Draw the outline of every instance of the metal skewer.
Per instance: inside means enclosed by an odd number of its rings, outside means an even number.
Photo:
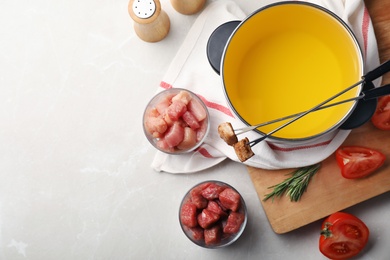
[[[322,102],[317,105],[293,118],[293,119],[278,127],[273,130],[260,138],[254,140],[249,142],[249,146],[253,147],[253,146],[267,138],[276,132],[282,129],[301,118],[310,113],[313,111],[317,110],[325,104],[329,102],[348,91],[363,83],[364,83],[364,79],[363,79],[358,82],[343,90],[331,97]]]
[[[369,90],[361,93],[359,96],[352,98],[347,99],[326,105],[324,105],[312,111],[313,112],[328,108],[342,104],[363,99],[363,100],[367,100],[379,97],[385,95],[390,94],[390,84],[379,88]],[[304,112],[300,112],[276,119],[251,126],[235,129],[234,130],[235,134],[238,135],[248,132],[260,127],[275,123],[295,117],[299,116],[300,115],[305,112],[304,110]],[[381,92],[379,93],[376,92]]]
[[[249,146],[252,147],[258,143],[269,137],[276,132],[280,130],[294,122],[308,114],[314,111],[321,109],[322,106],[348,91],[365,82],[370,82],[380,77],[384,74],[390,71],[390,59],[373,70],[364,75],[361,80],[343,90],[331,97],[320,103],[308,110],[302,113],[298,113],[298,115],[293,115],[288,118],[294,117],[293,119],[280,126],[263,136],[257,139],[253,140],[248,143]],[[365,97],[360,95],[360,96],[353,98],[357,100]],[[260,126],[255,126],[252,130]],[[349,102],[353,100],[349,100],[344,102]],[[328,107],[332,105],[331,103]],[[337,102],[336,104],[341,102]]]
[[[298,113],[292,114],[287,116],[276,119],[251,126],[235,129],[234,130],[235,134],[238,135],[248,132],[260,127],[279,122],[285,120],[295,117],[296,117],[304,113],[305,112],[300,112]],[[361,95],[357,97],[344,100],[334,103],[327,105],[322,106],[312,111],[313,112],[332,107],[338,105],[354,101],[357,101],[361,99],[364,99],[365,94],[363,92]]]

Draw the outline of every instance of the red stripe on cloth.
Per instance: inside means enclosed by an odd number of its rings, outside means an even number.
[[[208,150],[202,147],[198,148],[197,151],[205,157],[208,158],[213,158],[213,156],[207,151]]]
[[[365,5],[364,10],[362,24],[362,31],[363,39],[364,49],[364,53],[365,57],[367,56],[368,38],[368,34],[370,22],[370,16],[368,10]]]
[[[163,81],[160,82],[160,87],[165,88],[163,89],[168,89],[172,88],[172,85],[169,84]]]
[[[201,100],[205,103],[206,106],[210,108],[215,109],[231,117],[234,117],[230,110],[230,109],[225,106],[218,104],[217,103],[208,101],[207,99],[202,96],[197,94]]]
[[[280,147],[274,144],[270,143],[268,143],[271,149],[279,151],[288,152],[305,149],[308,149],[323,146],[327,145],[332,141],[330,140],[327,141],[311,145],[295,147],[291,147],[287,148],[283,147]]]
[[[227,107],[214,102],[209,101],[204,97],[198,94],[196,95],[204,102],[207,107],[217,110],[229,116],[234,118],[234,117],[230,109]],[[160,87],[161,87],[165,89],[169,89],[173,87],[172,85],[167,83],[163,81],[160,82]]]

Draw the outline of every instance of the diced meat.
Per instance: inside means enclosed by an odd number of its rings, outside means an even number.
[[[197,140],[198,142],[202,140],[206,133],[208,124],[206,121],[208,120],[202,120],[204,121],[200,122],[200,127],[201,128],[197,129]]]
[[[204,230],[204,234],[205,244],[208,245],[213,245],[218,244],[221,242],[221,238],[222,228],[218,225],[216,225],[212,227]]]
[[[197,240],[201,240],[204,239],[204,229],[198,226],[196,227],[190,228],[190,231],[191,229],[193,239]]]
[[[198,187],[200,191],[201,191],[205,189],[211,184],[213,183],[211,182],[203,182],[205,183],[201,183]]]
[[[185,226],[185,232],[195,240],[203,240],[206,245],[217,245],[226,239],[229,241],[230,237],[238,232],[245,221],[245,212],[241,208],[241,197],[236,190],[231,187],[220,182],[212,181],[208,181],[195,186],[189,193],[186,203],[183,204],[180,213],[180,219],[182,224],[187,223]],[[189,225],[193,227],[188,227]]]
[[[207,187],[203,189],[201,193],[203,197],[204,197],[209,200],[217,199],[218,198],[220,193],[226,188],[215,183],[211,183],[211,184],[207,186]]]
[[[232,123],[226,122],[225,123],[221,123],[218,127],[218,131],[219,135],[228,145],[232,145],[238,142],[238,139],[235,133],[231,124]]]
[[[163,117],[164,120],[168,126],[172,126],[176,121],[172,120],[169,116],[168,114],[165,114]]]
[[[186,91],[180,91],[179,93],[172,98],[172,102],[178,101],[182,101],[184,104],[188,105],[188,104],[192,99],[192,97],[190,93]]]
[[[199,214],[198,215],[197,220],[199,225],[203,228],[208,228],[210,227],[219,220],[220,216],[218,214],[207,209],[203,209],[201,213]]]
[[[179,125],[178,123],[174,123],[166,132],[164,139],[168,146],[172,148],[176,146],[182,142],[184,138],[184,128]]]
[[[153,109],[152,107],[149,111],[148,109],[147,116],[148,117],[158,117],[162,114],[160,113],[159,112],[157,108],[156,110],[155,106]]]
[[[239,209],[240,205],[240,195],[234,190],[230,188],[225,188],[219,195],[219,199],[222,205],[226,208],[231,210],[235,212],[236,211]]]
[[[153,132],[152,136],[154,137],[152,138],[162,138],[164,135],[158,132]]]
[[[254,154],[249,144],[249,139],[246,137],[241,140],[233,145],[235,152],[238,158],[241,162],[243,162],[247,160],[253,156]]]
[[[207,203],[208,203],[207,199],[206,199],[201,195],[202,187],[203,186],[198,186],[194,188],[190,191],[191,200],[193,204],[195,204],[198,209],[203,209],[207,207]]]
[[[182,117],[185,122],[194,130],[198,130],[196,129],[200,128],[200,124],[199,123],[195,117],[190,111],[186,111],[183,115]]]
[[[161,134],[166,132],[168,127],[167,123],[160,117],[156,117],[150,116],[151,117],[147,117],[145,121],[145,128],[149,133],[153,135],[154,132],[157,132]]]
[[[209,201],[208,204],[207,208],[205,208],[213,212],[218,214],[221,217],[219,218],[224,218],[228,216],[227,212],[224,211],[219,204],[215,201]]]
[[[197,209],[196,205],[190,202],[186,202],[188,203],[183,204],[181,208],[180,217],[182,224],[188,227],[195,227],[198,225],[197,218]]]
[[[241,226],[245,219],[245,215],[243,213],[237,212],[231,212],[228,217],[226,224],[223,229],[223,231],[224,233],[233,234],[237,233],[240,229]]]
[[[171,103],[171,99],[170,101],[169,97],[165,97],[167,98],[162,99],[160,102],[155,105],[156,110],[160,113],[159,114],[163,115],[165,114],[167,109],[170,105]]]
[[[182,150],[189,149],[192,147],[194,147],[197,141],[197,135],[196,131],[189,127],[185,127],[184,130],[184,136],[183,141],[179,144],[178,144],[177,148]]]
[[[176,121],[181,127],[182,125],[183,129],[185,127],[189,127],[186,123],[182,118],[181,118]]]
[[[227,212],[228,210],[228,208],[227,208],[221,203],[219,199],[215,200],[215,202],[220,206],[223,211]]]
[[[169,146],[163,138],[161,139],[156,142],[156,146],[160,149],[168,152],[174,152],[174,148]]]
[[[194,96],[189,92],[182,90],[176,94],[169,94],[165,97],[161,97],[154,105],[145,112],[144,123],[145,132],[152,136],[154,139],[154,143],[161,141],[157,147],[161,150],[171,152],[182,150],[188,150],[194,147],[197,143],[201,141],[205,135],[208,125],[208,120],[203,120],[207,116],[207,112],[199,101],[195,101]],[[192,129],[194,131],[185,130],[187,127]],[[202,118],[201,122],[198,118]]]
[[[174,102],[168,107],[166,112],[170,119],[174,121],[177,121],[187,110],[187,105],[181,101],[179,100]]]
[[[199,122],[203,120],[207,117],[207,114],[204,108],[201,103],[199,103],[196,99],[192,99],[189,103],[188,105],[188,109],[195,117]]]

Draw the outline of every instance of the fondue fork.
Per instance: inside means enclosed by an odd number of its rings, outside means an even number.
[[[386,73],[390,71],[390,59],[378,66],[378,67],[364,75],[361,80],[343,90],[331,97],[320,103],[308,110],[304,112],[300,113],[296,116],[291,120],[280,126],[276,128],[270,132],[259,138],[249,142],[248,144],[251,148],[258,143],[269,137],[273,134],[303,117],[308,114],[314,111],[319,110],[322,106],[343,94],[359,85],[364,83],[371,82],[380,77]],[[359,97],[363,95],[358,96],[353,99],[359,99],[364,98],[364,94],[361,98]],[[385,90],[389,89],[387,84]],[[381,87],[377,89],[383,89]],[[253,128],[252,130],[258,127]],[[348,102],[353,100],[349,100]],[[337,102],[336,104],[341,102]]]
[[[347,99],[319,107],[316,109],[311,112],[313,112],[328,108],[342,104],[354,101],[363,100],[367,101],[368,100],[380,97],[386,95],[390,94],[390,84],[388,84],[381,87],[376,88],[372,89],[362,92],[359,96],[352,98]],[[295,117],[299,116],[308,111],[303,111],[305,112],[300,112],[276,119],[251,126],[235,129],[234,130],[235,134],[238,135],[242,134],[260,127],[275,123]]]

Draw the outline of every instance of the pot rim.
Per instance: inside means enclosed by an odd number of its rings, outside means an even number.
[[[225,57],[232,39],[244,24],[254,16],[260,12],[273,7],[283,5],[299,5],[311,7],[326,13],[336,20],[348,33],[352,42],[354,43],[357,49],[357,53],[358,57],[356,57],[358,62],[361,66],[360,72],[360,76],[364,76],[364,63],[363,52],[355,34],[346,22],[333,12],[326,8],[316,4],[308,2],[286,1],[269,4],[254,11],[241,21],[233,31],[227,41],[223,50],[220,65],[220,75],[222,80],[223,90],[226,99],[229,106],[233,112],[240,120],[242,122],[248,126],[251,125],[237,112],[228,96],[225,85],[224,69]],[[350,108],[338,122],[322,132],[310,136],[299,138],[285,138],[272,135],[267,137],[267,139],[273,142],[279,142],[283,143],[287,142],[291,142],[295,143],[300,142],[306,142],[320,137],[339,128],[348,118],[353,112],[357,106],[358,102],[354,101]],[[359,84],[357,87],[358,91],[356,96],[363,90],[363,84]],[[255,128],[254,131],[262,135],[268,134],[256,129]]]

